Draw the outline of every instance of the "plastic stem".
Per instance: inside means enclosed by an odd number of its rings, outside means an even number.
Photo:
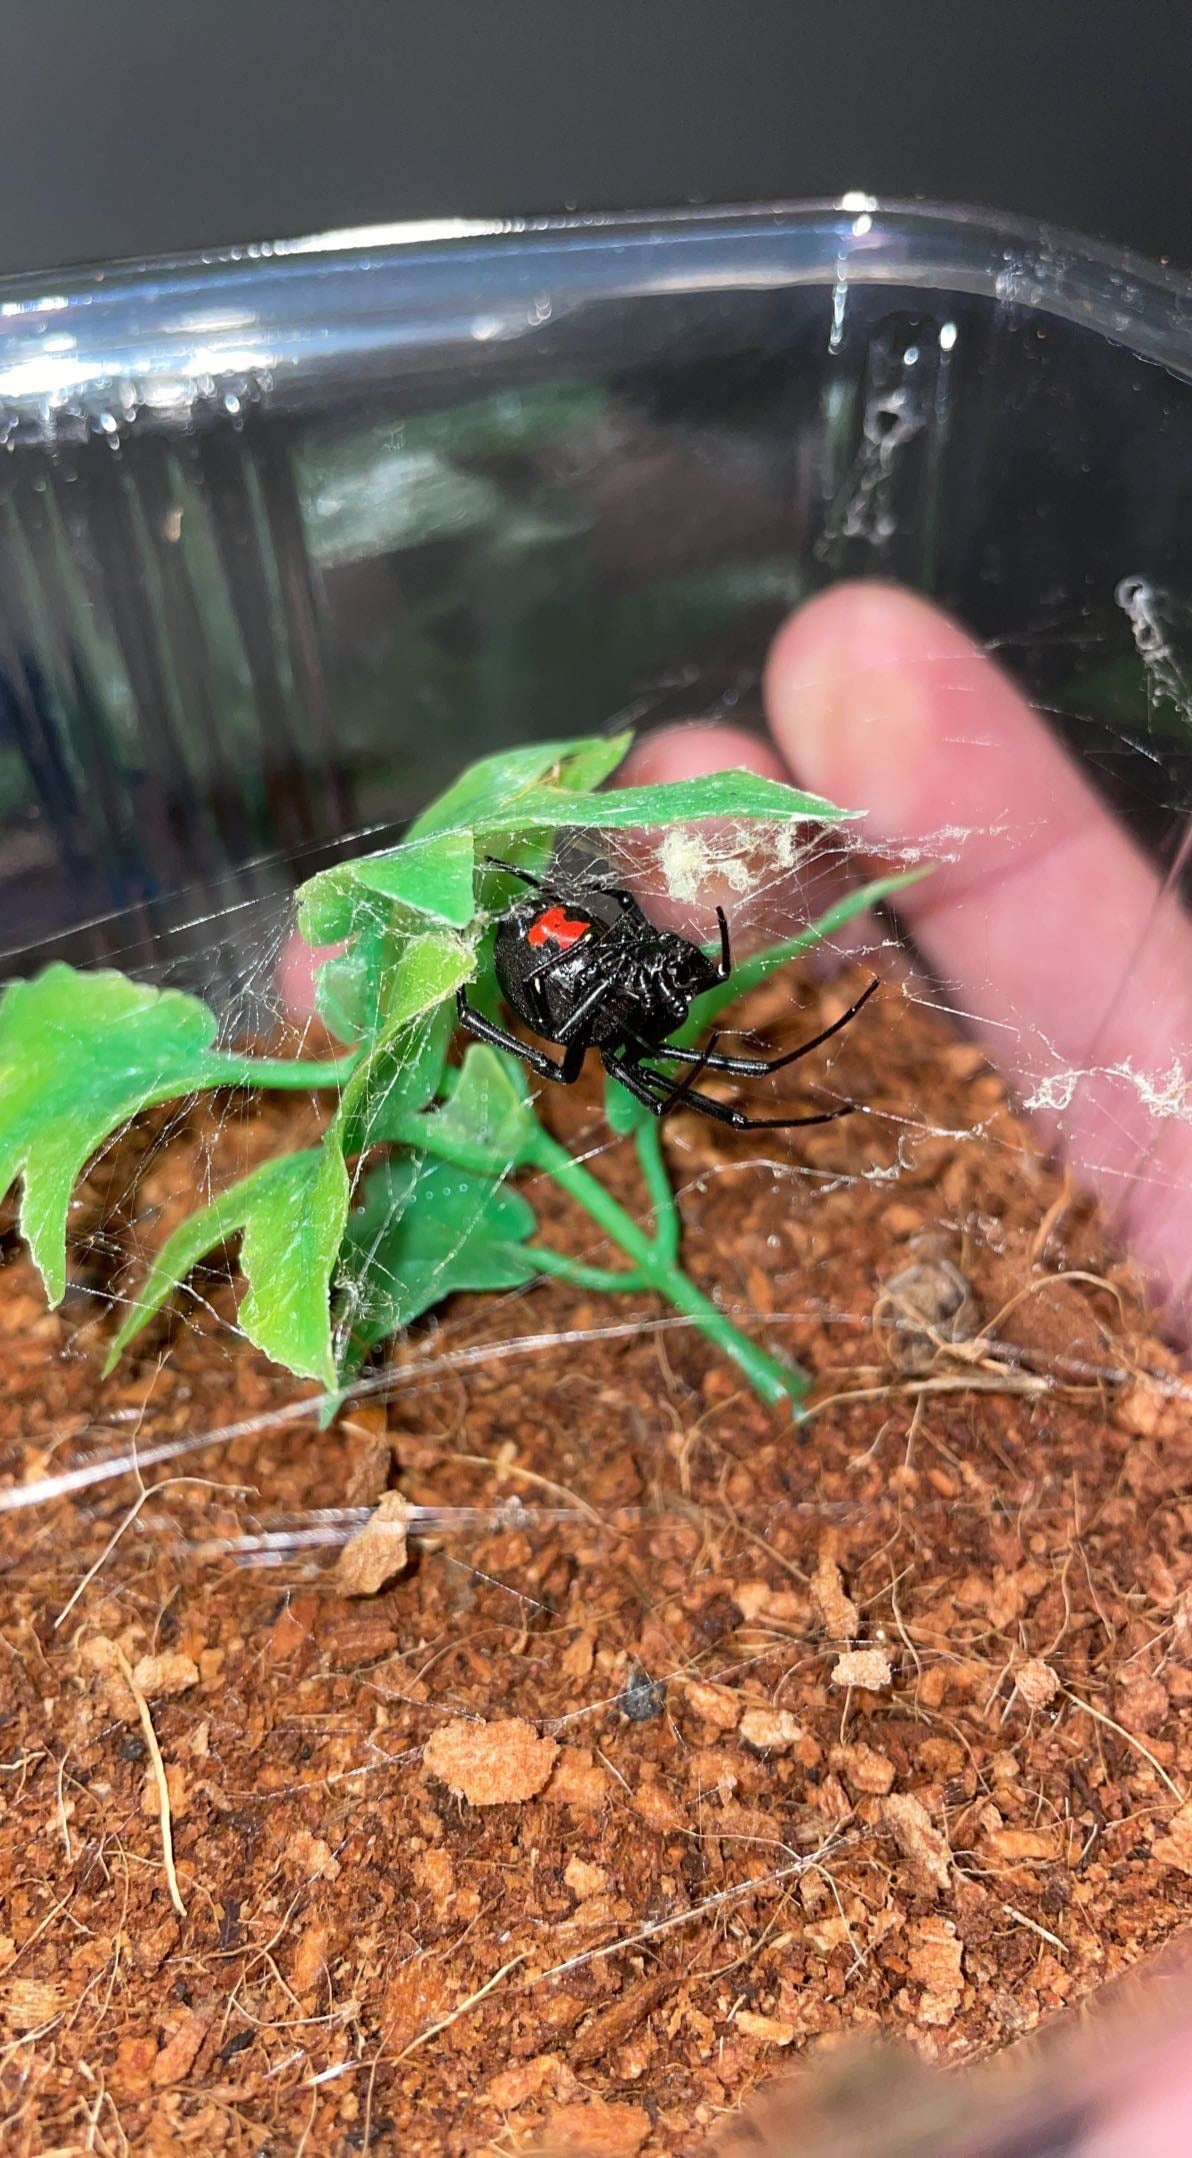
[[[640,1289],[647,1286],[636,1270],[617,1271],[586,1264],[538,1243],[531,1243],[527,1248],[542,1272],[598,1293],[621,1293]]]
[[[549,1176],[580,1203],[630,1259],[642,1281],[693,1322],[709,1341],[740,1368],[760,1397],[771,1406],[787,1401],[794,1403],[808,1390],[808,1381],[797,1368],[779,1361],[742,1334],[666,1253],[647,1236],[596,1179],[545,1131],[537,1132],[523,1159]]]
[[[651,1117],[637,1125],[635,1132],[636,1149],[645,1184],[653,1206],[655,1230],[653,1248],[661,1260],[674,1266],[678,1262],[681,1224],[670,1177],[662,1150],[660,1120]]]
[[[283,1090],[305,1090],[329,1087],[341,1088],[360,1062],[361,1051],[357,1050],[335,1060],[315,1060],[226,1057],[226,1077],[221,1076],[217,1084],[233,1086],[252,1086]]]

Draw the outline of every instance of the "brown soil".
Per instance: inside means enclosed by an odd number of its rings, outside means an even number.
[[[1192,1549],[1192,1419],[1126,1270],[1109,1262],[1094,1213],[1043,1165],[978,1055],[891,991],[841,1043],[832,1076],[886,1113],[769,1144],[680,1116],[667,1143],[682,1187],[690,1270],[816,1374],[815,1412],[801,1429],[762,1409],[714,1352],[643,1299],[606,1304],[557,1283],[509,1297],[459,1299],[399,1351],[394,1395],[349,1409],[333,1433],[282,1421],[146,1477],[10,1516],[3,1523],[0,2001],[7,2021],[4,2151],[519,2152],[695,2153],[749,2090],[841,2032],[880,2026],[951,2062],[998,2048],[1130,1965],[1181,1926],[1192,1905]],[[96,1285],[167,1225],[197,1186],[290,1137],[305,1112],[281,1104],[241,1115],[224,1104],[132,1135],[92,1177],[78,1212],[80,1289],[51,1317],[15,1238],[0,1278],[6,1460],[15,1481],[66,1467],[78,1453],[221,1427],[293,1403],[296,1387],[234,1337],[226,1277],[101,1389]],[[326,1560],[251,1572],[187,1548],[283,1515],[376,1500],[387,1487],[434,1507],[524,1502],[527,1514],[413,1543],[411,1564],[386,1591],[354,1601],[334,1592]],[[558,1333],[563,1339],[419,1378],[436,1353]],[[536,1191],[553,1236],[596,1258],[590,1225]],[[595,1132],[596,1100],[553,1094],[547,1108],[562,1135]],[[595,1164],[629,1203],[640,1203],[632,1151],[621,1143]],[[752,1012],[782,1042],[790,988],[774,988]],[[168,1788],[179,1917],[163,1860],[160,1777]],[[900,1163],[886,1181],[836,1174]]]

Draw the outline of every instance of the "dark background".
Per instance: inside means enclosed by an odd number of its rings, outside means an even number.
[[[1192,267],[1192,10],[1184,0],[786,0],[419,0],[21,0],[8,0],[0,27],[0,271],[204,247],[392,219],[668,206],[694,201],[835,196],[847,189],[974,203],[1056,220]]]

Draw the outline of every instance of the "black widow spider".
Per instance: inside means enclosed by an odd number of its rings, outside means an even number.
[[[718,1054],[716,1033],[702,1051],[675,1046],[666,1039],[686,1020],[693,999],[732,976],[729,923],[718,906],[721,954],[716,962],[680,933],[656,928],[624,887],[557,876],[540,879],[514,865],[491,859],[488,866],[506,871],[531,889],[499,919],[494,948],[495,973],[506,1003],[539,1037],[564,1049],[558,1062],[473,1009],[462,987],[457,993],[458,1019],[474,1036],[519,1056],[539,1076],[568,1085],[578,1080],[589,1047],[598,1049],[604,1068],[657,1117],[681,1105],[738,1129],[783,1128],[823,1124],[849,1114],[855,1103],[800,1117],[754,1117],[697,1089],[693,1083],[705,1069],[743,1076],[763,1076],[792,1065],[848,1025],[879,986],[876,977],[838,1019],[792,1051],[773,1059]],[[691,1067],[679,1080],[642,1059],[657,1057]]]

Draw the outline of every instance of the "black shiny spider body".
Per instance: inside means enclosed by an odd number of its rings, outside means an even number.
[[[515,1054],[542,1077],[571,1085],[579,1077],[588,1049],[597,1049],[605,1069],[655,1116],[681,1105],[739,1129],[821,1124],[851,1113],[851,1102],[808,1115],[758,1118],[696,1089],[693,1082],[706,1070],[756,1077],[785,1068],[840,1031],[877,988],[876,978],[841,1017],[797,1049],[775,1059],[719,1055],[716,1034],[702,1051],[673,1045],[668,1037],[682,1026],[696,997],[732,977],[729,923],[719,907],[720,953],[715,961],[684,936],[652,925],[630,892],[619,886],[555,874],[540,880],[505,863],[494,863],[530,888],[499,920],[494,947],[494,968],[506,1004],[536,1035],[564,1051],[558,1060],[489,1020],[470,1005],[463,988],[456,994],[460,1021],[474,1036]],[[655,1060],[688,1066],[682,1078],[657,1068]]]
[[[495,972],[506,1002],[542,1039],[564,1046],[576,1044],[614,1051],[631,1043],[655,1050],[685,1021],[695,997],[724,979],[723,971],[683,936],[654,928],[628,891],[614,888],[562,891],[544,888],[512,907],[499,924],[494,949]]]

